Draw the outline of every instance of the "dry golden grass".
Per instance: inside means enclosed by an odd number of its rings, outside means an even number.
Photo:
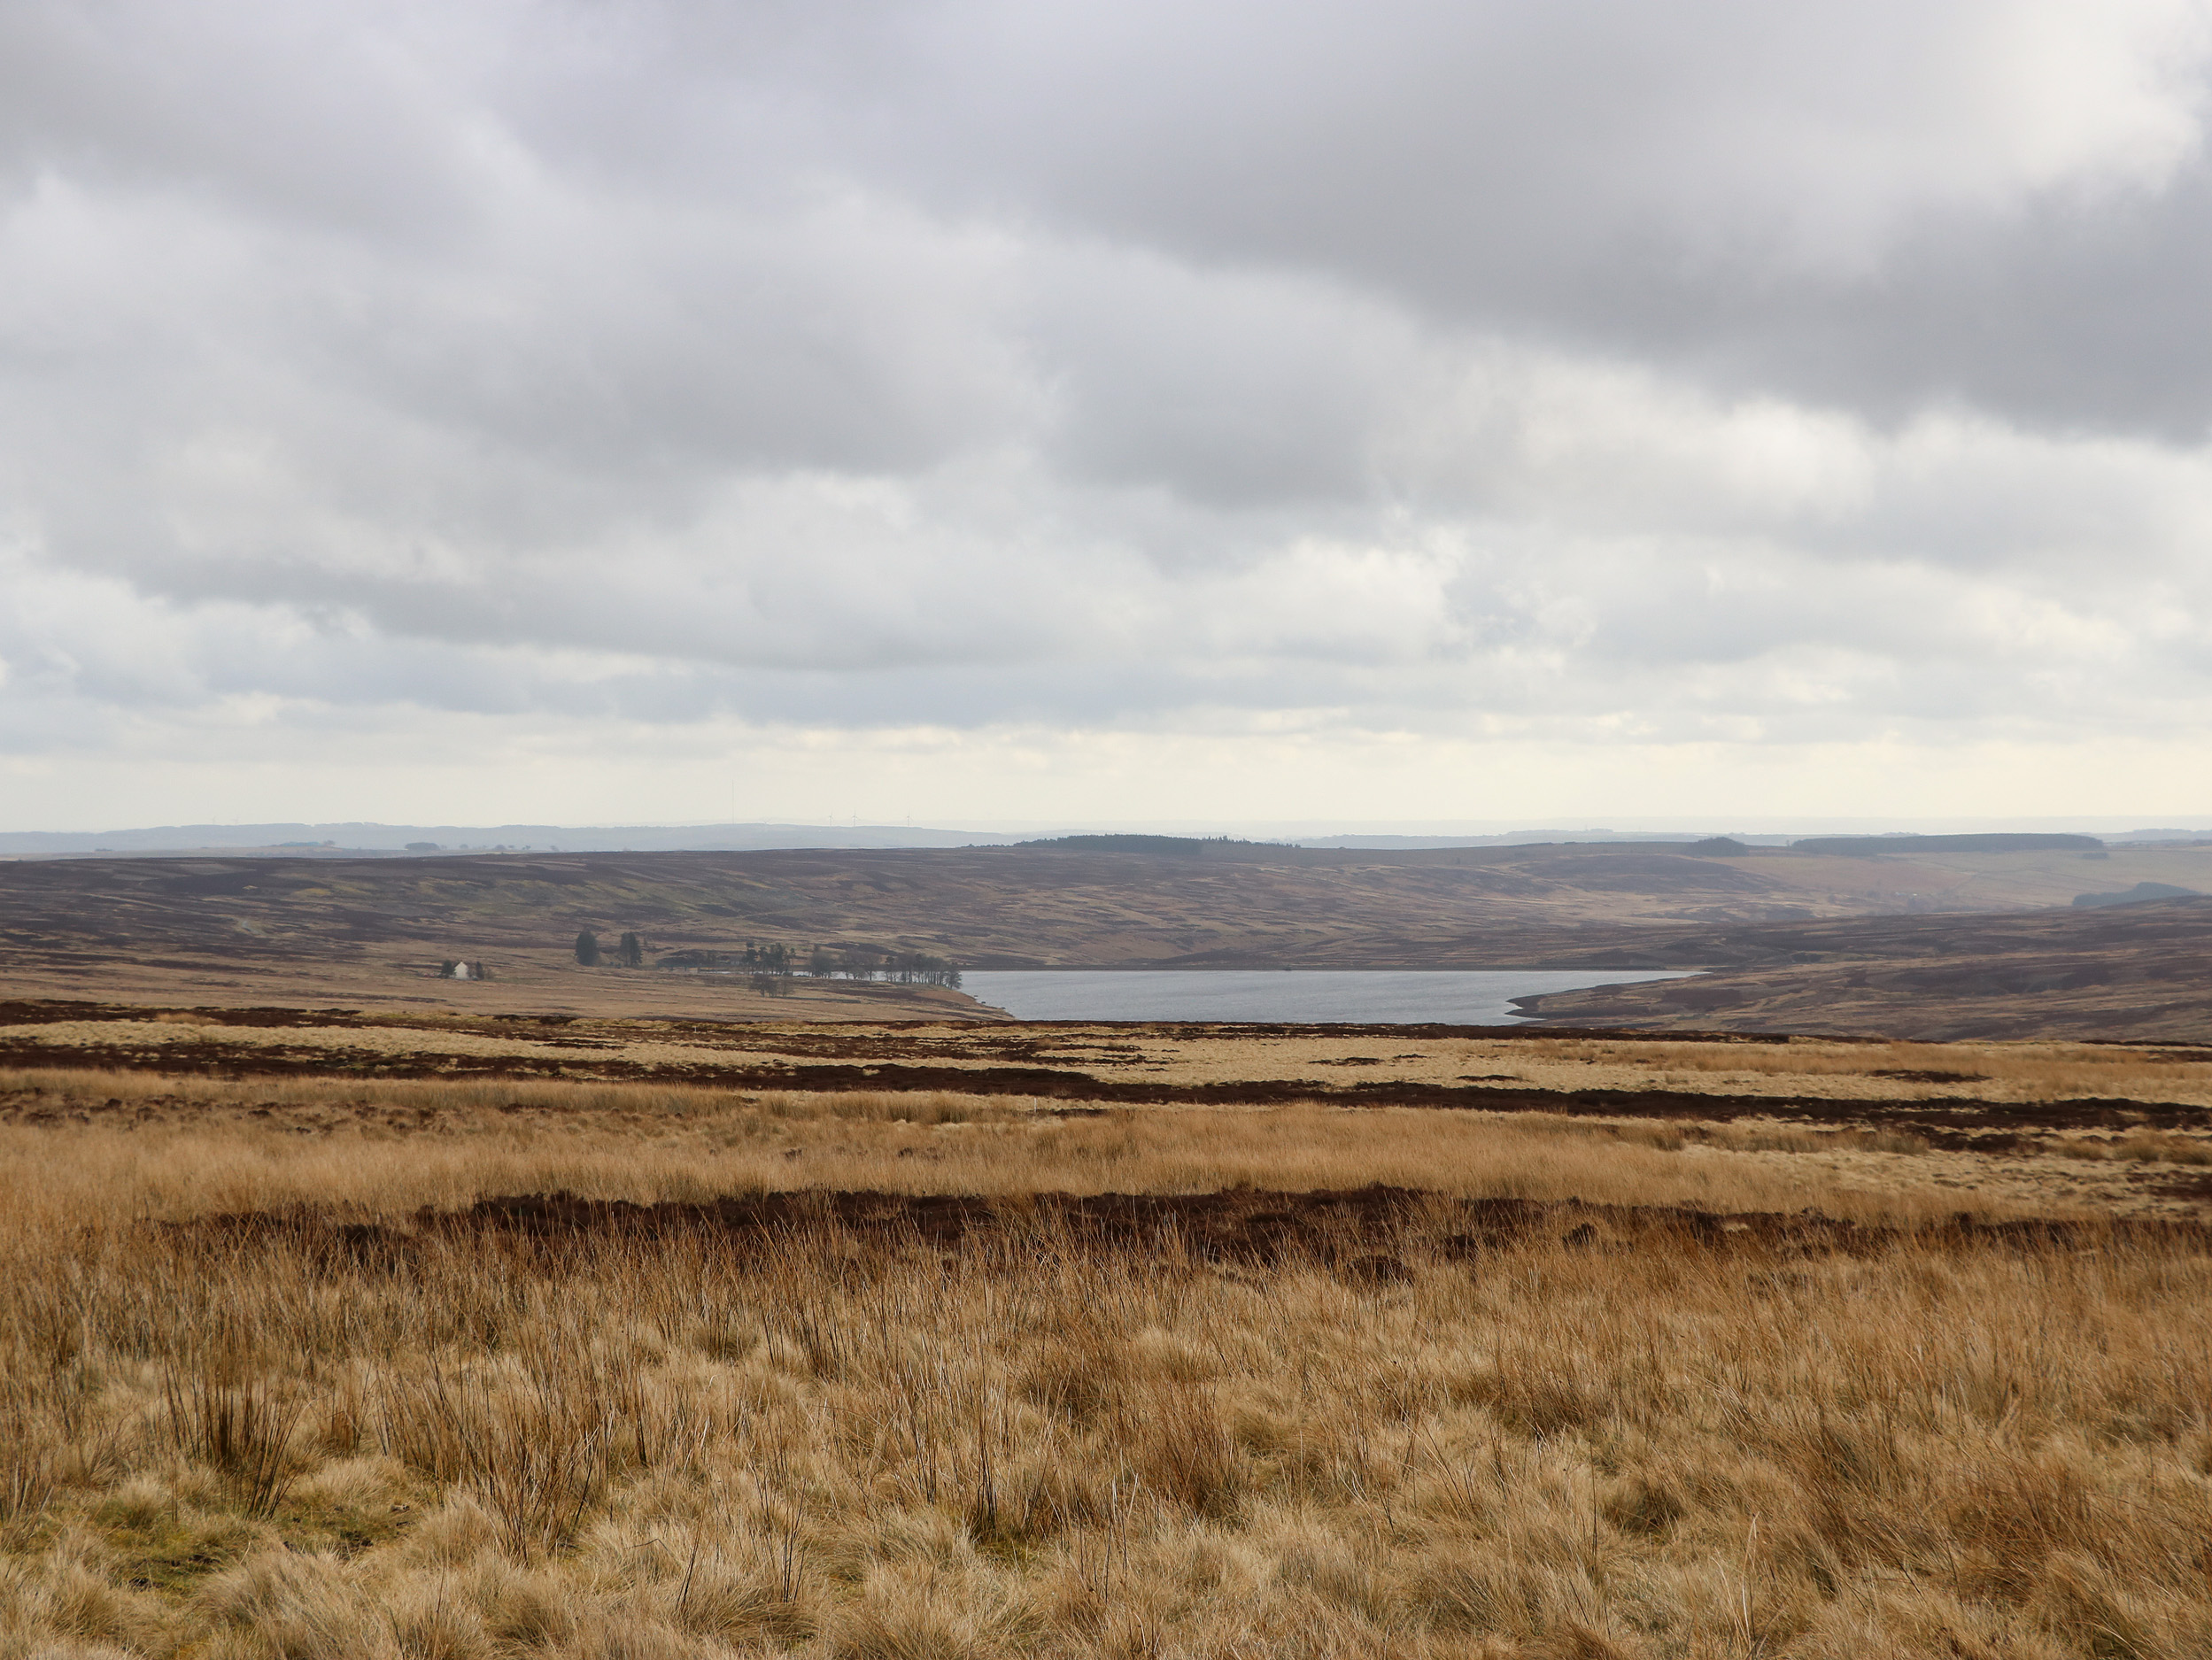
[[[220,1193],[220,1208],[251,1209],[298,1202],[371,1207],[381,1216],[498,1193],[560,1189],[642,1201],[796,1186],[924,1192],[1205,1191],[1241,1184],[1311,1188],[1383,1182],[1451,1193],[1697,1204],[1713,1210],[1792,1209],[1811,1204],[1849,1217],[1908,1219],[1968,1207],[1998,1214],[2196,1215],[2195,1167],[2212,1160],[2212,1135],[2134,1127],[2034,1134],[2001,1158],[1942,1147],[1881,1122],[1817,1123],[1333,1108],[1309,1101],[1278,1108],[1113,1108],[941,1092],[838,1093],[718,1090],[677,1085],[290,1079],[230,1083],[148,1073],[0,1069],[0,1143],[45,1163],[28,1204],[74,1189],[134,1194],[138,1215],[162,1216]],[[88,1131],[61,1157],[57,1130]]]
[[[1553,1036],[1490,1038],[1381,1036],[1311,1038],[1239,1034],[1177,1035],[1156,1029],[1122,1037],[1163,1082],[1190,1083],[1329,1074],[1311,1069],[1360,1062],[1357,1079],[1520,1084],[1552,1090],[1672,1088],[1720,1095],[1787,1093],[1812,1099],[1899,1102],[1934,1098],[2027,1102],[2073,1097],[2117,1098],[2212,1105],[2212,1050],[2190,1046],[2023,1041],[1978,1043],[1854,1042],[1798,1037],[1770,1041]],[[1095,1040],[1095,1030],[1067,1035],[1071,1053]]]
[[[1769,1096],[1858,1103],[1966,1100],[2012,1104],[2087,1097],[2212,1107],[2212,1049],[2184,1045],[2019,1041],[1940,1044],[1796,1038],[1775,1041],[1518,1034],[1510,1038],[1416,1035],[1374,1028],[1336,1032],[1164,1024],[1090,1025],[676,1023],[603,1018],[561,1024],[448,1015],[390,1014],[325,1024],[243,1023],[201,1010],[147,1010],[139,1015],[89,1008],[82,1018],[0,1025],[0,1039],[19,1055],[97,1065],[119,1062],[118,1050],[156,1069],[354,1070],[383,1067],[559,1069],[581,1080],[615,1069],[678,1081],[789,1068],[784,1081],[803,1089],[810,1065],[923,1065],[941,1075],[974,1075],[1040,1067],[1111,1086],[1133,1085],[1172,1091],[1268,1084],[1329,1088],[1405,1084],[1466,1091],[1678,1090],[1720,1098]]]
[[[1868,1095],[1933,1093],[1999,1100],[2030,1100],[2080,1096],[2193,1101],[2212,1100],[2212,1052],[2199,1046],[2101,1045],[2063,1041],[1843,1043],[1812,1037],[1774,1042],[1739,1043],[1568,1038],[1539,1041],[1544,1062],[1555,1064],[1660,1075],[1731,1076],[1744,1079],[1796,1084],[1832,1080]]]
[[[1414,1210],[1389,1247],[1403,1276],[1334,1271],[1322,1258],[1212,1264],[1176,1247],[1112,1251],[1021,1222],[1023,1193],[1402,1185],[1450,1193],[1837,1211],[1914,1224],[1956,1197],[1914,1178],[1933,1155],[1852,1150],[1891,1181],[1855,1190],[1833,1151],[1727,1145],[1669,1130],[1416,1112],[1152,1110],[1051,1119],[1001,1098],[754,1095],[639,1085],[252,1084],[38,1072],[0,1079],[0,1094],[44,1102],[45,1120],[0,1128],[0,1656],[660,1657],[791,1652],[868,1660],[1009,1655],[2172,1657],[2212,1654],[2212,1257],[2182,1234],[2030,1248],[1911,1231],[1868,1255],[1789,1255],[1759,1245],[1592,1247],[1545,1231],[1466,1255]],[[415,1231],[400,1257],[322,1249],[313,1230],[209,1227],[206,1217],[292,1207],[408,1228],[415,1209],[552,1187],[642,1201],[806,1185],[1005,1195],[1008,1224],[952,1252],[821,1226],[759,1239]]]
[[[944,1093],[741,1093],[653,1085],[165,1079],[147,1073],[0,1072],[0,1098],[23,1123],[0,1123],[0,1157],[19,1172],[25,1209],[158,1219],[309,1204],[361,1219],[400,1219],[421,1207],[460,1208],[485,1194],[558,1191],[640,1202],[793,1188],[994,1194],[1045,1192],[1201,1193],[1242,1185],[1301,1190],[1386,1184],[1458,1195],[1690,1205],[1715,1211],[1788,1211],[1811,1205],[1854,1220],[1914,1222],[1970,1207],[1992,1214],[2188,1213],[2190,1205],[2129,1191],[2135,1169],[2084,1143],[2101,1162],[1932,1154],[1916,1139],[1881,1131],[1342,1108],[1100,1108]],[[2194,1157],[2201,1138],[2137,1136],[2130,1145]]]

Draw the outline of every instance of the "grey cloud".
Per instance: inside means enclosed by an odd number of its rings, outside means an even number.
[[[1401,317],[1330,285],[1260,274],[1203,274],[1162,259],[1086,247],[1042,262],[1033,281],[1035,352],[1052,377],[1060,418],[1049,433],[1049,452],[1075,475],[1109,483],[1158,483],[1196,501],[1229,507],[1366,497],[1376,486],[1373,445],[1410,381],[1420,382],[1423,340]]]
[[[2212,244],[2200,5],[1861,7],[1381,4],[710,6],[219,4],[197,33],[157,6],[38,4],[0,19],[0,743],[52,751],[172,721],[400,730],[445,719],[566,721],[597,745],[619,725],[1253,730],[1628,732],[1666,741],[1805,739],[1940,723],[2083,732],[2200,706],[2209,690],[2212,337],[2193,323]]]
[[[661,66],[693,92],[633,125],[666,130],[653,163],[706,174],[742,143],[760,99],[798,113],[834,164],[890,179],[949,209],[1155,248],[1194,262],[1331,274],[1460,326],[1535,332],[1570,347],[1656,358],[1725,385],[1775,387],[1889,416],[1950,398],[2054,425],[2091,422],[2197,434],[2212,411],[2190,320],[2208,271],[2202,72],[2212,36],[2201,7],[2154,4],[2083,12],[1982,4],[1785,9],[1727,0],[1652,11],[1602,1],[1480,8],[1423,0],[1365,6],[1235,4],[1042,8],[977,1],[834,14],[751,8],[735,39],[719,9],[669,8]]]
[[[1697,293],[1690,283],[1669,284],[1620,343],[1655,351],[1719,386],[1776,388],[1809,399],[1847,405],[1893,422],[1929,405],[1975,406],[2052,431],[2137,431],[2182,443],[2200,443],[2212,429],[2212,341],[2203,326],[2203,294],[2212,288],[2212,166],[2196,158],[2163,189],[2092,197],[2045,197],[2003,218],[1965,217],[1918,228],[1875,274],[1858,281],[1741,285]]]
[[[464,8],[389,7],[380,14],[342,5],[244,0],[189,11],[135,2],[89,7],[57,0],[24,0],[0,18],[0,156],[19,177],[57,173],[120,192],[178,191],[298,222],[388,242],[448,231],[469,215],[468,111],[452,85],[505,44],[488,39]]]

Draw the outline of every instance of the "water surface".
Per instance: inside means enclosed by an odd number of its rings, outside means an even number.
[[[1021,1019],[1501,1024],[1520,1017],[1508,999],[1543,992],[1683,977],[1686,972],[1654,969],[1569,970],[1084,970],[976,971],[963,975],[964,991]]]

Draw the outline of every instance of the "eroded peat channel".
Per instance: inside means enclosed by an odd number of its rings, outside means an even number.
[[[1311,1267],[1368,1286],[1397,1284],[1411,1277],[1407,1262],[1479,1262],[1488,1255],[1551,1239],[1572,1248],[1606,1251],[1746,1250],[1787,1259],[1841,1254],[1866,1258],[1897,1250],[2087,1250],[2143,1247],[2212,1253],[2212,1223],[2203,1220],[1980,1218],[1964,1211],[1915,1227],[1860,1224],[1814,1211],[1717,1213],[1684,1207],[1454,1197],[1381,1185],[1350,1190],[1273,1191],[1245,1187],[1209,1193],[985,1195],[806,1189],[695,1201],[630,1202],[561,1193],[491,1196],[457,1211],[425,1208],[400,1223],[359,1223],[306,1208],[214,1216],[187,1223],[149,1224],[174,1245],[232,1245],[294,1251],[314,1262],[368,1270],[415,1271],[437,1251],[491,1246],[554,1257],[608,1248],[679,1243],[759,1259],[795,1249],[832,1257],[878,1253],[976,1253],[1000,1262],[1039,1253],[1124,1255],[1185,1267]]]

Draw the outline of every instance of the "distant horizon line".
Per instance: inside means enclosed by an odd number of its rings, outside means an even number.
[[[1319,819],[1244,820],[1184,819],[996,820],[978,823],[783,819],[638,822],[600,825],[406,823],[368,820],[207,822],[96,830],[0,831],[0,854],[242,851],[418,852],[509,851],[767,851],[801,845],[829,847],[986,845],[1073,835],[1177,835],[1308,843],[1336,841],[1505,841],[1543,838],[1695,839],[1720,836],[1768,841],[1826,834],[2076,833],[2130,839],[2212,835],[2212,814],[2046,816],[1731,815],[1730,819],[1611,814],[1601,823],[1571,819]],[[739,846],[688,848],[684,843],[738,842]],[[651,845],[607,846],[625,840]]]

